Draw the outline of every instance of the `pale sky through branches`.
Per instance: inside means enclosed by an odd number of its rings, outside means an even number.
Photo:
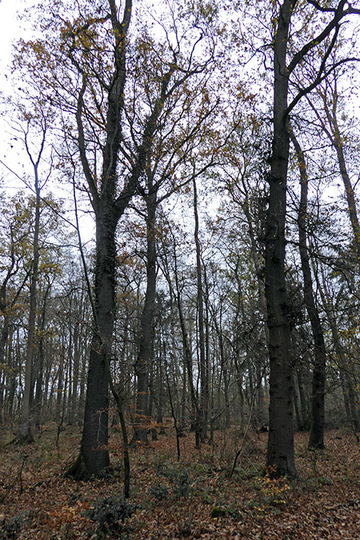
[[[11,56],[12,41],[20,36],[20,26],[16,16],[17,14],[17,10],[21,9],[21,4],[24,3],[20,0],[0,0],[0,48],[1,52],[0,61],[1,87],[1,91],[3,88],[5,71],[7,71]]]
[[[0,0],[0,48],[1,52],[0,57],[0,97],[4,100],[11,92],[11,83],[12,79],[11,70],[11,62],[12,48],[14,41],[20,38],[24,33],[17,16],[19,11],[25,6],[24,0]],[[6,112],[2,106],[2,117],[0,117],[0,127],[1,135],[0,140],[1,148],[0,159],[5,160],[8,155],[10,136],[8,126],[6,120]]]
[[[26,0],[0,0],[0,96],[5,99],[11,92],[11,85],[12,79],[11,70],[12,48],[14,42],[22,37],[26,37],[26,29],[18,17],[30,3]],[[30,163],[23,157],[22,150],[19,144],[13,142],[14,136],[7,122],[6,108],[3,105],[0,120],[0,160],[6,165],[1,167],[1,172],[0,181],[1,189],[6,189],[8,194],[25,188],[25,185],[17,175],[22,176],[26,171],[28,167],[31,172]],[[94,234],[94,230],[93,219],[85,215],[81,211],[81,226],[83,238],[86,242],[93,238]],[[72,208],[72,193],[70,185],[63,189],[57,188],[57,195],[63,199],[67,199],[69,207]],[[7,167],[15,171],[16,175],[12,174]],[[67,217],[72,221],[73,215]]]

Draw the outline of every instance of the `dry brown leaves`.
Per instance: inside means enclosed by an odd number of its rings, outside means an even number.
[[[307,434],[296,434],[296,457],[299,479],[291,484],[285,480],[275,481],[261,474],[265,458],[266,434],[253,433],[249,435],[234,475],[229,479],[229,474],[235,454],[241,443],[241,435],[235,430],[216,433],[212,443],[203,445],[200,451],[194,450],[194,436],[190,434],[181,440],[181,462],[176,461],[176,443],[173,431],[169,426],[166,435],[151,443],[150,447],[136,448],[131,451],[132,481],[132,502],[137,504],[137,511],[125,522],[122,533],[109,531],[108,538],[159,539],[200,538],[205,539],[245,538],[260,539],[354,539],[360,537],[360,449],[352,434],[342,431],[327,432],[325,451],[312,452],[307,449]],[[114,431],[110,443],[114,473],[111,479],[77,483],[62,476],[66,466],[76,455],[80,438],[79,431],[69,427],[61,434],[59,448],[55,448],[56,426],[47,425],[38,443],[25,447],[6,444],[12,434],[4,429],[1,434],[0,463],[0,538],[41,539],[54,539],[97,538],[97,525],[85,514],[95,501],[111,494],[120,497],[122,490],[121,440],[118,432]]]

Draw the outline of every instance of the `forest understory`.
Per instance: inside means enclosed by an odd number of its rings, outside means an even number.
[[[169,425],[165,434],[152,441],[150,446],[131,449],[131,499],[125,501],[121,496],[123,488],[121,435],[113,428],[110,440],[112,472],[108,479],[79,482],[64,478],[64,471],[77,454],[81,435],[79,428],[67,427],[59,434],[56,424],[45,425],[40,438],[36,443],[24,446],[14,445],[10,428],[1,429],[0,468],[0,538],[38,539],[109,538],[137,539],[218,538],[306,539],[321,538],[354,540],[360,536],[360,448],[352,433],[343,429],[326,432],[326,450],[308,451],[308,433],[296,433],[295,450],[298,479],[290,483],[287,479],[273,480],[263,469],[268,434],[251,431],[246,438],[236,429],[215,432],[213,443],[202,444],[200,451],[194,449],[194,435],[190,433],[180,439],[180,460],[177,460],[175,432]],[[235,456],[242,449],[234,472],[230,478]]]

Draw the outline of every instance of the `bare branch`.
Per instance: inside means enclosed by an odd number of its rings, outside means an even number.
[[[319,35],[315,37],[303,46],[301,50],[296,53],[293,58],[288,67],[288,73],[290,74],[309,52],[314,48],[324,41],[336,27],[344,16],[348,14],[348,10],[344,11],[343,8],[346,3],[346,0],[341,0],[335,12],[334,17],[330,22]]]
[[[82,86],[78,96],[77,105],[76,118],[78,130],[78,144],[80,155],[81,162],[91,195],[91,202],[95,212],[97,212],[99,204],[99,195],[93,175],[92,175],[86,153],[85,140],[84,129],[82,119],[82,113],[84,104],[83,101],[84,94],[86,90],[87,84],[87,79],[85,75],[83,75]]]
[[[320,73],[316,78],[310,85],[305,88],[301,89],[299,92],[287,108],[284,115],[288,115],[302,98],[309,93],[314,89],[323,81],[339,66],[349,62],[359,62],[360,58],[353,57],[351,58],[346,58],[339,61],[332,65],[329,70],[323,72],[320,76]]]
[[[307,2],[315,7],[316,7],[316,9],[323,12],[327,12],[334,13],[336,10],[336,8],[330,8],[322,7],[317,0],[307,0]]]

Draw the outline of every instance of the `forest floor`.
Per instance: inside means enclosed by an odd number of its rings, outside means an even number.
[[[62,431],[56,446],[57,430],[56,425],[45,425],[39,441],[31,445],[19,446],[8,443],[12,435],[10,429],[3,428],[0,435],[0,539],[14,538],[25,539],[73,539],[78,538],[169,539],[192,538],[215,539],[238,538],[287,540],[292,539],[339,538],[353,540],[360,538],[360,447],[351,433],[335,430],[326,433],[326,450],[313,452],[307,449],[307,433],[295,434],[296,462],[299,478],[291,483],[286,480],[271,480],[263,471],[266,449],[267,433],[249,433],[244,443],[242,436],[236,430],[216,431],[213,444],[203,444],[200,450],[195,450],[193,433],[180,439],[181,456],[178,462],[174,430],[170,428],[149,446],[131,450],[131,500],[125,502],[120,498],[123,486],[121,444],[120,434],[115,429],[111,436],[110,445],[113,474],[109,479],[78,482],[63,477],[64,471],[77,454],[81,435],[78,429],[68,427]],[[233,475],[229,478],[235,455],[242,446],[242,452]],[[124,522],[117,518],[127,515]]]

